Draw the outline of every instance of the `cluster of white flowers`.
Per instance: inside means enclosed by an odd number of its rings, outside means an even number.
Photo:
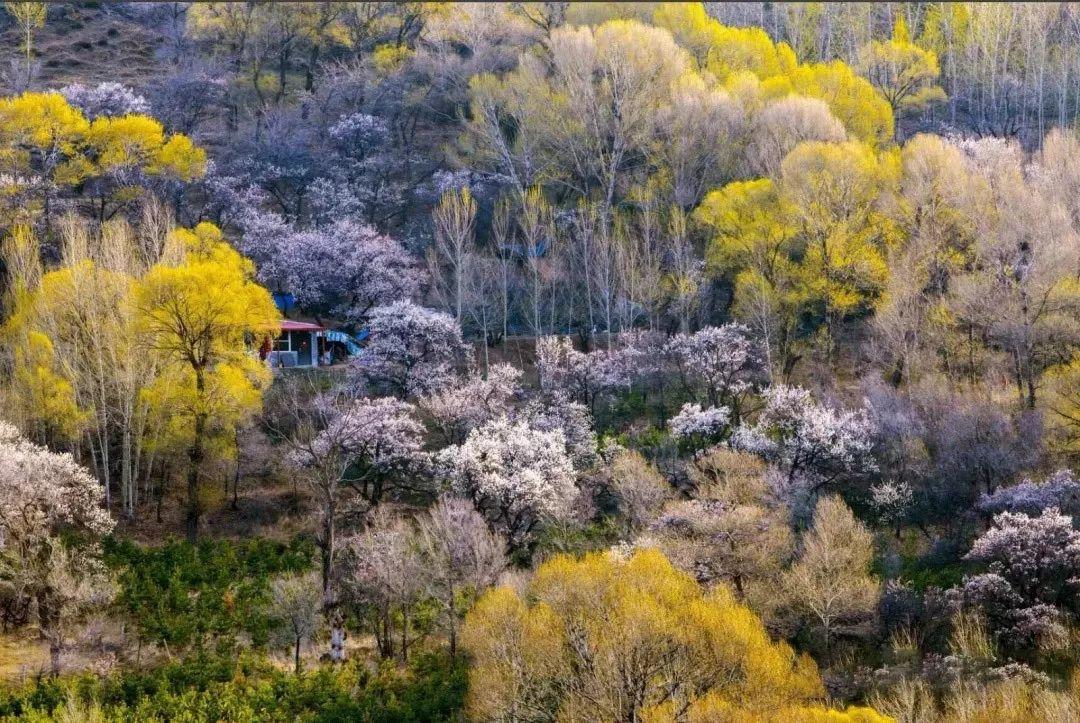
[[[113,529],[114,519],[103,506],[104,492],[101,484],[69,454],[54,452],[25,440],[12,425],[0,420],[0,551],[0,574],[30,595],[47,595],[54,605],[63,605],[67,599],[76,597],[85,587],[75,584],[62,592],[59,588],[71,581],[89,580],[101,572],[99,540]],[[47,618],[51,611],[39,611],[41,616]],[[69,539],[68,534],[73,531],[80,534]]]
[[[574,465],[580,469],[588,468],[597,461],[597,442],[591,415],[584,405],[569,398],[564,394],[556,393],[532,399],[519,413],[518,418],[537,430],[544,431],[560,431],[565,441],[565,447]]]
[[[729,425],[731,417],[729,408],[723,406],[703,408],[697,403],[686,403],[675,416],[669,420],[669,428],[673,436],[677,439],[689,439],[693,438],[712,439],[718,439]]]
[[[661,332],[643,329],[622,331],[615,336],[617,348],[617,362],[621,367],[621,373],[627,380],[634,381],[644,378],[662,371],[664,367],[664,353],[666,341]]]
[[[910,485],[905,482],[900,482],[893,480],[889,480],[877,484],[871,487],[871,504],[884,521],[895,521],[900,519],[911,504],[913,497],[913,491]]]
[[[460,383],[436,392],[421,399],[418,404],[428,415],[449,443],[460,443],[468,432],[493,419],[509,414],[511,399],[520,392],[521,370],[509,364],[495,364],[490,367],[486,379],[475,373]]]
[[[865,409],[839,410],[816,402],[808,390],[784,385],[774,385],[764,392],[765,407],[753,426],[741,425],[732,436],[732,447],[759,455],[782,468],[789,481],[798,480],[816,490],[841,475],[859,475],[875,471],[877,467],[872,455],[873,425]]]
[[[40,544],[44,538],[57,534],[63,529],[78,529],[96,536],[107,534],[114,525],[112,517],[103,507],[104,495],[102,485],[69,454],[52,452],[23,438],[14,426],[0,420],[0,531],[8,548],[18,539],[21,546],[32,543]]]
[[[385,120],[365,113],[352,113],[341,117],[326,130],[330,138],[340,143],[347,143],[352,146],[375,146],[385,140],[388,130]]]
[[[115,82],[104,82],[92,87],[76,83],[63,87],[60,92],[70,105],[79,109],[90,120],[100,117],[117,117],[132,114],[149,114],[151,110],[150,105],[144,97],[134,92],[131,88]]]
[[[287,286],[294,294],[298,302],[307,306],[333,306],[338,314],[361,323],[373,307],[415,297],[424,281],[424,274],[412,257],[398,242],[369,226],[344,219],[326,228],[285,234],[281,239],[276,263]]]
[[[990,494],[983,495],[977,504],[980,511],[990,514],[1006,511],[1038,514],[1049,508],[1054,507],[1068,513],[1080,512],[1080,484],[1070,470],[1064,469],[1056,472],[1040,483],[1027,478],[1019,484],[1009,487],[1002,487]]]
[[[688,383],[701,387],[705,392],[710,403],[716,405],[744,394],[752,388],[753,384],[761,379],[763,367],[760,345],[753,339],[748,328],[738,324],[729,324],[719,327],[707,327],[693,334],[678,334],[666,344],[666,352],[675,363]]]
[[[380,472],[405,471],[414,469],[424,458],[422,447],[424,427],[414,416],[412,405],[391,397],[359,398],[340,414],[334,417],[323,431],[316,437],[311,446],[313,454],[303,451],[293,451],[291,458],[295,465],[301,467],[307,466],[331,453],[333,447],[368,467],[377,468]]]
[[[446,448],[437,455],[441,473],[458,493],[472,500],[479,510],[496,526],[506,531],[512,540],[520,540],[538,520],[567,518],[578,493],[575,470],[566,452],[565,439],[561,430],[541,431],[523,422],[513,422],[503,416],[472,431],[463,444]]]
[[[1074,530],[1072,518],[1052,507],[1036,517],[1020,513],[1003,512],[995,516],[991,528],[978,538],[966,559],[986,565],[986,572],[966,578],[960,591],[965,603],[976,606],[995,623],[999,640],[1014,649],[1050,644],[1065,638],[1061,612],[1074,610],[1076,580],[1080,572],[1080,533]]]
[[[536,341],[537,353],[536,365],[540,378],[541,389],[546,393],[565,393],[577,400],[587,404],[601,391],[629,385],[632,378],[621,350],[606,350],[600,349],[587,353],[576,350],[568,337],[546,336]]]

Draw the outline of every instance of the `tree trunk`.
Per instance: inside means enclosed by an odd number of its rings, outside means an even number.
[[[201,411],[195,414],[193,440],[189,453],[189,466],[187,478],[187,496],[186,529],[187,537],[190,542],[195,542],[197,538],[201,513],[199,497],[199,476],[205,453],[204,447],[207,418],[207,414]],[[204,370],[200,367],[195,368],[197,394],[201,398],[205,391],[205,379]]]
[[[50,675],[55,677],[60,674],[62,645],[60,630],[60,615],[52,603],[51,596],[48,589],[42,589],[37,594],[38,619],[42,636],[48,640],[50,660]]]
[[[323,512],[321,523],[321,539],[317,540],[320,552],[321,580],[325,605],[330,605],[333,599],[331,588],[336,541],[336,528],[335,524],[336,508],[335,500],[332,492],[328,488],[325,492]]]
[[[344,661],[345,657],[345,652],[344,648],[346,635],[341,616],[340,614],[335,612],[331,617],[331,645],[330,658],[332,663],[340,663]]]
[[[232,510],[238,510],[238,488],[240,477],[241,458],[240,435],[239,427],[236,428],[234,440],[236,455],[236,463],[234,468],[233,489],[233,493],[231,505]],[[226,480],[226,495],[228,492],[228,485]]]
[[[457,636],[456,601],[455,603],[456,592],[451,585],[449,597],[448,611],[449,625],[449,651],[452,660],[456,660],[457,646]]]

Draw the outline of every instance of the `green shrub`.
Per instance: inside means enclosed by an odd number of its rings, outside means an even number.
[[[136,626],[141,640],[168,647],[172,651],[218,647],[226,649],[234,646],[239,635],[246,635],[256,647],[265,643],[270,625],[265,606],[268,599],[270,578],[275,575],[305,570],[311,567],[313,550],[309,542],[296,540],[287,545],[263,539],[254,539],[241,542],[207,540],[194,544],[184,541],[170,541],[158,548],[145,548],[128,541],[107,540],[105,560],[116,571],[120,587],[116,605]]]
[[[133,721],[161,720],[296,721],[360,721],[376,723],[461,720],[468,675],[464,661],[453,662],[446,654],[419,654],[404,671],[387,662],[372,673],[360,663],[316,669],[299,675],[280,671],[259,658],[198,655],[148,671],[126,671],[99,679],[88,675],[52,680],[41,680],[23,689],[0,694],[0,718],[45,721],[79,718],[79,712],[100,711],[106,720]]]

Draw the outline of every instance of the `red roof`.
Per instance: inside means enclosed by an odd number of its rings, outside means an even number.
[[[312,323],[289,320],[281,320],[280,325],[281,331],[322,331],[326,329],[323,326]]]

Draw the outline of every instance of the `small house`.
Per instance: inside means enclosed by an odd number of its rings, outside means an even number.
[[[273,368],[316,367],[322,365],[325,352],[325,328],[319,324],[289,320],[280,321],[280,333],[271,346],[266,344],[260,355]]]

